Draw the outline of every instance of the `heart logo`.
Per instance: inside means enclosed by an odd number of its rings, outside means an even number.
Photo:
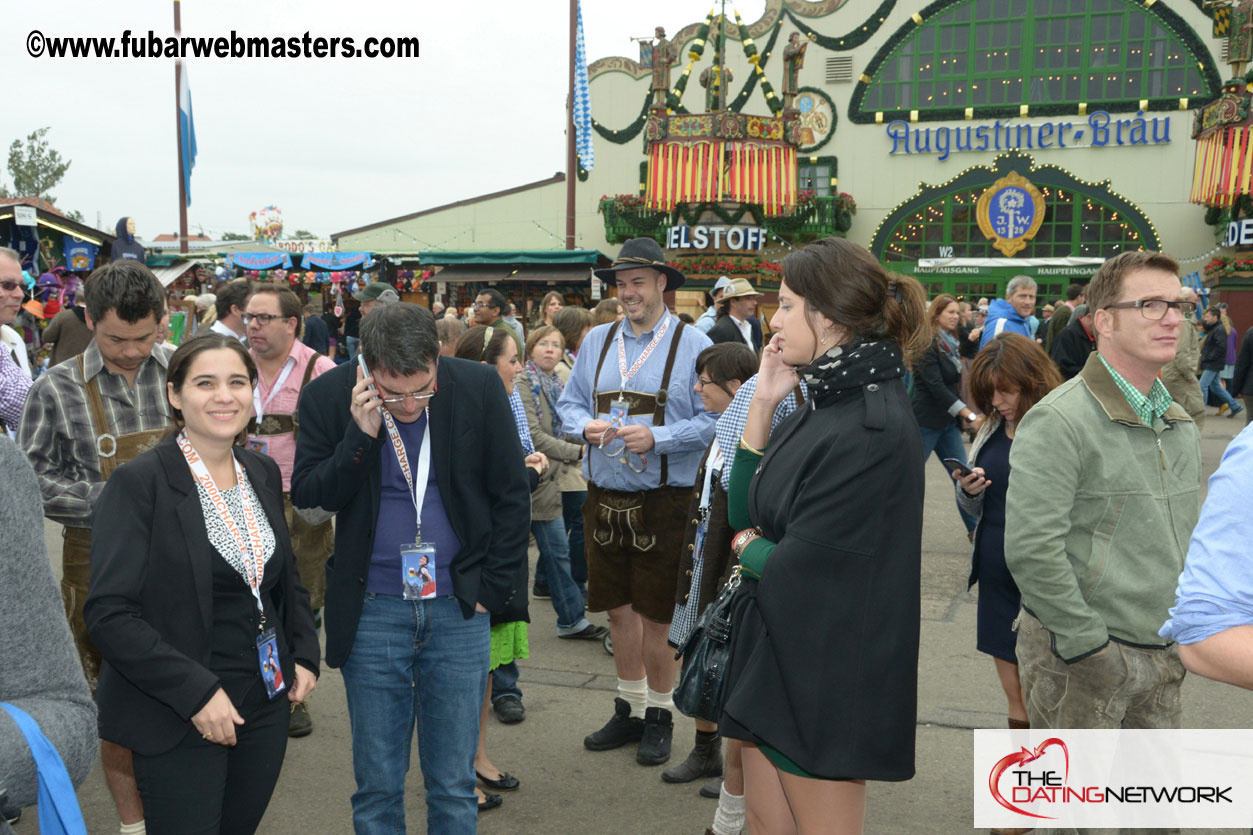
[[[1064,741],[1058,738],[1047,738],[1033,749],[1024,747],[1018,752],[1012,753],[1004,757],[996,763],[989,776],[989,788],[994,798],[1000,805],[1009,810],[1025,816],[1043,819],[1056,819],[1050,816],[1041,815],[1018,808],[1004,798],[1000,791],[999,782],[1003,773],[1012,767],[1021,767],[1042,757],[1048,748],[1055,746],[1061,747],[1065,760],[1064,783],[1068,782],[1069,766],[1069,756],[1068,749]]]

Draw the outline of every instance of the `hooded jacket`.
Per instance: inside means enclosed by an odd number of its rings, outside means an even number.
[[[135,240],[134,236],[128,233],[126,228],[129,217],[125,216],[120,218],[115,227],[116,237],[112,245],[110,258],[115,261],[125,259],[137,260],[141,263],[145,263],[145,248]]]
[[[1018,333],[1023,335],[1030,339],[1034,339],[1034,333],[1026,320],[1004,299],[996,299],[991,302],[980,343],[980,349],[987,345],[991,339],[1003,332]]]

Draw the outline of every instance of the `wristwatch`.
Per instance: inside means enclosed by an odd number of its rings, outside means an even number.
[[[739,559],[745,546],[751,539],[759,537],[763,535],[760,529],[754,527],[742,530],[733,539],[731,545],[731,549],[734,556]]]

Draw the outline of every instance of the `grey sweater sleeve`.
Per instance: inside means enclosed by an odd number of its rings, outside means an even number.
[[[75,786],[82,783],[93,765],[97,743],[96,711],[65,618],[62,602],[45,547],[43,510],[36,476],[22,453],[10,439],[0,434],[0,531],[5,532],[0,538],[0,702],[9,702],[29,714],[57,749]],[[6,711],[0,710],[0,776],[8,790],[8,804],[16,809],[36,802],[37,780],[34,762],[23,734]]]

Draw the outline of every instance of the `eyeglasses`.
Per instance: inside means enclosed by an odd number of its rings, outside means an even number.
[[[1197,307],[1196,303],[1181,301],[1169,301],[1161,299],[1145,299],[1133,301],[1115,303],[1106,305],[1104,309],[1123,309],[1138,308],[1145,319],[1156,321],[1163,319],[1168,309],[1174,308],[1184,317],[1191,316],[1195,311]]]
[[[277,319],[284,319],[293,317],[285,317],[281,315],[265,314],[245,314],[241,315],[242,322],[246,325],[254,321],[258,322],[262,326],[267,326],[273,321]]]
[[[12,293],[22,289],[23,287],[22,282],[12,281],[7,281],[5,282],[0,282],[0,290],[8,293]]]
[[[706,379],[702,377],[698,377],[697,384],[702,388],[713,385],[718,385],[715,381]]]
[[[387,397],[383,397],[380,390],[380,398],[384,404],[400,404],[412,399],[416,406],[428,402],[436,393],[438,388],[437,381],[429,392],[414,392]]]
[[[474,308],[479,308],[496,307],[488,302],[474,301],[471,306]]]

